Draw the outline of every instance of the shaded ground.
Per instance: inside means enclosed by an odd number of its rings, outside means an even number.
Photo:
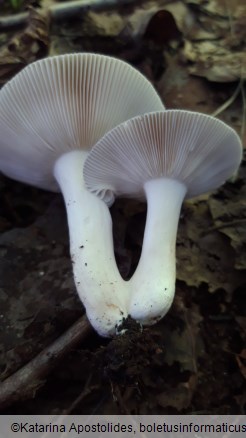
[[[229,182],[215,193],[185,203],[182,210],[177,242],[177,288],[175,300],[171,310],[161,322],[151,328],[143,329],[130,323],[125,334],[111,341],[100,338],[94,333],[65,357],[39,386],[32,399],[13,404],[2,413],[55,413],[64,412],[104,414],[125,413],[140,414],[189,413],[244,414],[246,405],[246,304],[245,291],[246,193],[244,160],[237,178]],[[172,10],[160,2],[151,2],[145,8],[124,8],[124,16],[116,10],[109,14],[89,12],[67,22],[47,24],[47,20],[39,16],[29,22],[29,30],[23,30],[9,43],[10,33],[3,33],[0,57],[0,78],[3,83],[28,62],[45,55],[83,50],[111,54],[127,60],[140,69],[154,84],[168,107],[190,109],[212,114],[223,104],[227,103],[219,115],[245,138],[244,69],[235,67],[223,51],[226,45],[229,55],[233,53],[240,57],[245,50],[245,37],[246,12],[239,1],[235,2],[233,11],[223,12],[221,2],[211,1],[205,6],[199,1],[186,2],[173,2]],[[82,315],[83,310],[73,284],[69,254],[65,210],[60,196],[44,192],[1,177],[0,250],[1,255],[0,268],[0,377],[4,380],[25,364],[66,330]],[[135,269],[140,253],[146,213],[144,204],[126,200],[117,200],[112,209],[116,256],[122,275],[127,279]],[[215,45],[205,61],[202,57],[207,51],[192,40],[210,41]],[[228,29],[232,38],[228,43]],[[30,50],[34,45],[38,50]]]

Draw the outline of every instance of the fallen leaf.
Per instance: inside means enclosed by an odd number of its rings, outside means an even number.
[[[169,366],[175,364],[173,363],[178,362],[182,371],[188,370],[194,373],[197,372],[197,358],[204,353],[202,353],[204,348],[202,339],[200,335],[200,323],[203,319],[201,315],[198,307],[194,304],[188,309],[180,305],[180,297],[176,296],[174,305],[175,309],[175,324],[176,328],[174,329],[169,325],[163,328],[163,334],[166,351],[165,356],[165,361]]]
[[[208,232],[213,225],[207,201],[194,201],[188,203],[184,206],[177,237],[177,278],[183,281],[189,286],[199,287],[205,282],[210,292],[215,292],[216,290],[223,289],[227,292],[229,300],[233,291],[244,283],[245,274],[239,271],[235,271],[234,266],[235,253],[228,241],[228,239],[217,231]],[[223,194],[223,187],[221,191]]]
[[[235,256],[234,267],[239,270],[246,270],[246,188],[245,183],[246,171],[245,160],[239,169],[239,173],[235,182],[232,182],[223,187],[223,199],[219,196],[214,195],[208,199],[209,209],[214,221],[214,225],[210,230],[216,230],[225,235],[230,239],[231,245],[235,252]]]
[[[230,2],[222,0],[209,0],[205,2],[198,0],[186,0],[187,5],[191,10],[194,15],[194,19],[198,25],[191,27],[190,32],[185,34],[185,42],[183,51],[183,55],[189,63],[189,72],[194,75],[204,77],[211,81],[220,82],[229,82],[246,78],[246,56],[245,52],[246,40],[246,6],[244,0],[235,0],[235,2]]]
[[[30,7],[29,10],[29,15],[27,27],[23,31],[16,34],[8,43],[8,44],[0,49],[0,84],[6,82],[17,73],[26,65],[44,56],[48,53],[49,39],[49,13]]]
[[[246,360],[246,349],[243,349],[239,355],[236,355],[236,360],[239,367],[241,373],[245,380],[246,378],[246,366],[243,362],[243,360]]]
[[[156,396],[158,404],[162,407],[171,407],[176,409],[179,411],[186,409],[190,406],[194,392],[196,388],[197,382],[197,376],[192,374],[187,382],[179,384],[176,388],[172,388]]]

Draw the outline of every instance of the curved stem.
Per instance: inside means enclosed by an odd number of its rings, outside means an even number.
[[[116,326],[127,316],[127,304],[128,300],[125,283],[119,273],[114,256],[111,215],[105,203],[86,190],[83,179],[83,165],[87,156],[87,152],[77,150],[63,155],[57,160],[54,170],[55,177],[60,187],[65,201],[68,219],[70,239],[70,249],[73,266],[74,277],[78,293],[86,309],[87,315],[91,323],[98,333],[103,336],[114,335]]]
[[[146,182],[144,187],[147,199],[148,209],[142,251],[138,266],[130,282],[131,283],[132,295],[130,307],[130,315],[144,324],[153,324],[167,313],[172,303],[175,291],[176,269],[176,264],[175,251],[177,230],[181,206],[186,193],[186,187],[177,181],[165,178],[160,178]]]

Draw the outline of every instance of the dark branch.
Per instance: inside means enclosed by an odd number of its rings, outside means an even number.
[[[26,399],[30,397],[34,397],[38,388],[44,384],[45,378],[54,367],[59,363],[60,359],[64,356],[83,340],[93,330],[85,315],[75,323],[61,336],[49,346],[42,351],[27,364],[20,369],[1,383],[0,384],[0,409],[6,408],[15,402],[21,400]]]

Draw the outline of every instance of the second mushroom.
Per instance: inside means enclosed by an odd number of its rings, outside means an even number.
[[[211,116],[193,112],[177,110],[169,110],[142,115],[132,119],[111,130],[95,145],[85,163],[84,176],[86,185],[91,192],[112,203],[115,196],[121,196],[147,199],[148,210],[141,256],[135,272],[129,282],[130,296],[129,313],[135,319],[144,324],[152,324],[164,316],[171,306],[174,297],[176,274],[175,251],[177,230],[181,206],[185,198],[190,198],[215,189],[224,183],[237,169],[241,161],[242,151],[241,141],[235,131],[224,123]],[[107,198],[103,195],[107,192]]]

